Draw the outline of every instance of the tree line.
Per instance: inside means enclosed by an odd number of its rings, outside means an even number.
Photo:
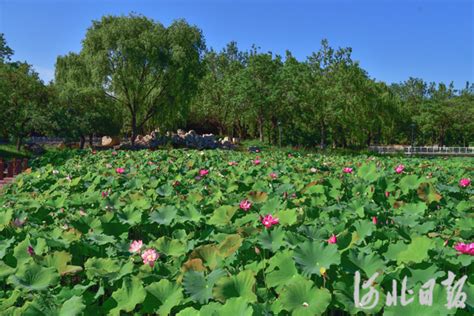
[[[464,89],[456,90],[452,85],[429,83],[415,77],[396,84],[388,84],[372,78],[352,57],[352,50],[348,47],[333,49],[327,40],[323,40],[319,49],[302,61],[298,60],[288,50],[284,57],[252,47],[248,50],[240,50],[235,42],[231,42],[220,52],[206,48],[204,37],[201,30],[183,20],[177,20],[167,27],[142,15],[104,16],[101,20],[93,21],[82,42],[82,51],[57,57],[54,81],[44,84],[30,64],[11,60],[13,51],[0,33],[0,103],[1,137],[16,140],[18,147],[31,132],[80,140],[81,147],[95,135],[128,135],[133,143],[137,135],[159,128],[163,131],[179,128],[188,128],[246,139],[256,138],[274,144],[297,145],[313,147],[362,147],[374,144],[430,144],[466,146],[474,140],[474,86],[467,83]]]

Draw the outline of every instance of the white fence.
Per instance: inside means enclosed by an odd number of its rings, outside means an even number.
[[[396,146],[370,146],[369,150],[377,152],[382,154],[399,153],[404,153],[407,155],[449,155],[470,156],[474,156],[474,147],[452,147],[430,146],[421,146],[423,147],[415,146],[402,146],[404,147]]]

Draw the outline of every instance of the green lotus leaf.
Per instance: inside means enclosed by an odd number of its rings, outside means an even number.
[[[86,274],[89,279],[93,279],[95,277],[112,277],[119,272],[121,267],[116,259],[108,258],[100,258],[92,257],[85,262],[84,267]]]
[[[331,300],[331,294],[327,289],[315,287],[312,281],[300,277],[284,287],[279,293],[281,302],[284,309],[292,313],[292,315],[307,315],[309,316],[320,315],[324,313],[329,305]]]
[[[429,258],[428,251],[434,248],[434,242],[430,238],[423,236],[415,236],[405,250],[401,251],[397,256],[397,264],[406,263],[419,263]]]
[[[184,244],[179,240],[169,238],[164,236],[156,240],[153,244],[153,245],[159,252],[167,255],[168,256],[180,256],[185,254],[186,250],[186,245]]]
[[[233,217],[237,210],[237,207],[228,205],[224,205],[217,208],[214,212],[211,217],[207,222],[209,225],[222,226],[230,225],[232,217]]]
[[[179,285],[171,283],[171,282],[165,279],[163,279],[158,282],[152,283],[145,288],[147,292],[151,294],[154,299],[154,303],[157,307],[152,311],[161,315],[169,315],[172,308],[178,305],[183,299],[182,289]]]
[[[406,194],[411,190],[417,190],[423,180],[421,179],[416,175],[405,175],[400,181],[399,186],[405,195]]]
[[[223,241],[218,245],[219,255],[225,258],[230,256],[234,253],[241,247],[243,240],[243,239],[240,235],[236,234],[231,234],[233,235],[227,235]]]
[[[16,273],[8,278],[8,283],[12,284],[19,287],[34,291],[39,291],[47,289],[47,288],[56,284],[59,278],[58,274],[54,268],[45,268],[41,266],[34,263],[26,263],[19,267]]]
[[[273,227],[270,229],[266,229],[262,231],[258,237],[258,241],[259,241],[263,249],[266,249],[275,252],[283,246],[284,242],[285,233],[283,229],[281,227],[277,227],[273,228]]]
[[[154,223],[157,223],[163,225],[170,225],[173,220],[175,219],[177,212],[177,208],[173,206],[170,205],[159,208],[157,211],[152,212],[149,217],[149,220]]]
[[[219,269],[212,271],[209,275],[205,276],[203,272],[189,271],[186,272],[183,279],[183,284],[185,291],[190,297],[193,300],[202,304],[206,303],[213,297],[212,294],[213,288],[215,284],[219,279],[225,275],[225,271]]]
[[[249,303],[254,302],[258,299],[253,291],[253,289],[256,283],[254,273],[248,270],[246,270],[241,272],[235,276],[224,277],[219,279],[216,284],[214,290],[213,294],[216,299],[222,302],[234,297],[241,297],[245,301]]]
[[[114,292],[112,293],[112,297],[115,301],[117,305],[110,311],[110,315],[120,315],[120,311],[130,312],[134,310],[137,304],[141,303],[145,300],[146,294],[146,290],[144,289],[142,281],[135,277],[123,279],[122,287]]]
[[[299,276],[295,263],[293,259],[293,254],[288,251],[278,253],[272,257],[269,261],[269,265],[266,271],[266,282],[267,286],[272,287],[280,287],[285,285],[291,282]]]
[[[9,226],[11,219],[12,221],[13,210],[14,209],[7,209],[4,211],[0,211],[0,231],[2,231],[8,224]]]
[[[228,300],[227,300],[225,304],[219,309],[216,311],[216,315],[219,316],[226,316],[230,315],[241,316],[252,316],[254,311],[253,310],[252,306],[248,305],[245,299],[243,298],[233,298]]]
[[[63,303],[59,312],[59,316],[71,316],[82,315],[82,313],[86,306],[83,302],[82,298],[77,296],[72,296],[72,297]]]
[[[13,238],[0,240],[0,259],[2,259],[5,255],[9,247],[14,243],[15,239],[15,237],[11,237]]]
[[[72,260],[72,255],[65,251],[57,251],[52,254],[48,255],[45,259],[49,267],[54,267],[60,275],[73,274],[82,271],[82,267],[78,266],[70,265],[67,264]]]
[[[321,268],[328,270],[331,265],[336,265],[340,264],[340,255],[337,248],[336,244],[331,244],[327,245],[323,242],[311,241],[306,241],[298,246],[294,251],[294,258],[296,262],[301,268],[304,275],[308,275],[315,274],[321,275]]]

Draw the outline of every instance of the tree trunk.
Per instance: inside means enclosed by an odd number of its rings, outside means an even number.
[[[132,114],[131,131],[131,137],[130,139],[132,146],[135,144],[135,140],[137,136],[137,126],[136,117],[135,113],[130,113]]]
[[[17,139],[17,141],[16,145],[17,151],[20,151],[22,143],[22,138],[20,135]]]
[[[84,149],[85,142],[86,140],[84,135],[81,135],[80,138],[80,148],[81,150]]]
[[[259,117],[258,120],[258,126],[259,138],[260,142],[263,142],[264,141],[263,126],[263,118]]]
[[[93,145],[93,134],[89,134],[89,145],[92,149]]]
[[[324,124],[321,124],[320,133],[320,148],[323,149],[325,148],[325,128]]]

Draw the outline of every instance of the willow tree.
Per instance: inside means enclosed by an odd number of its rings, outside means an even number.
[[[105,134],[113,133],[119,133],[122,123],[120,111],[115,110],[116,105],[108,98],[104,94],[101,86],[93,83],[91,73],[82,55],[74,53],[70,53],[67,55],[58,57],[56,62],[55,73],[55,93],[57,106],[53,110],[53,117],[52,121],[56,123],[55,133],[68,137],[80,137],[80,148],[83,149],[85,142],[85,137],[89,134],[89,140],[91,146],[93,133]]]
[[[92,80],[103,88],[104,93],[122,107],[126,109],[130,116],[131,141],[133,143],[138,133],[143,131],[146,124],[152,119],[158,117],[163,120],[182,120],[186,112],[190,100],[196,90],[198,80],[201,74],[201,55],[205,47],[202,33],[198,28],[191,26],[183,20],[177,20],[168,27],[143,16],[137,15],[127,16],[105,16],[99,21],[93,21],[92,26],[88,29],[83,44],[82,54],[91,70]]]

